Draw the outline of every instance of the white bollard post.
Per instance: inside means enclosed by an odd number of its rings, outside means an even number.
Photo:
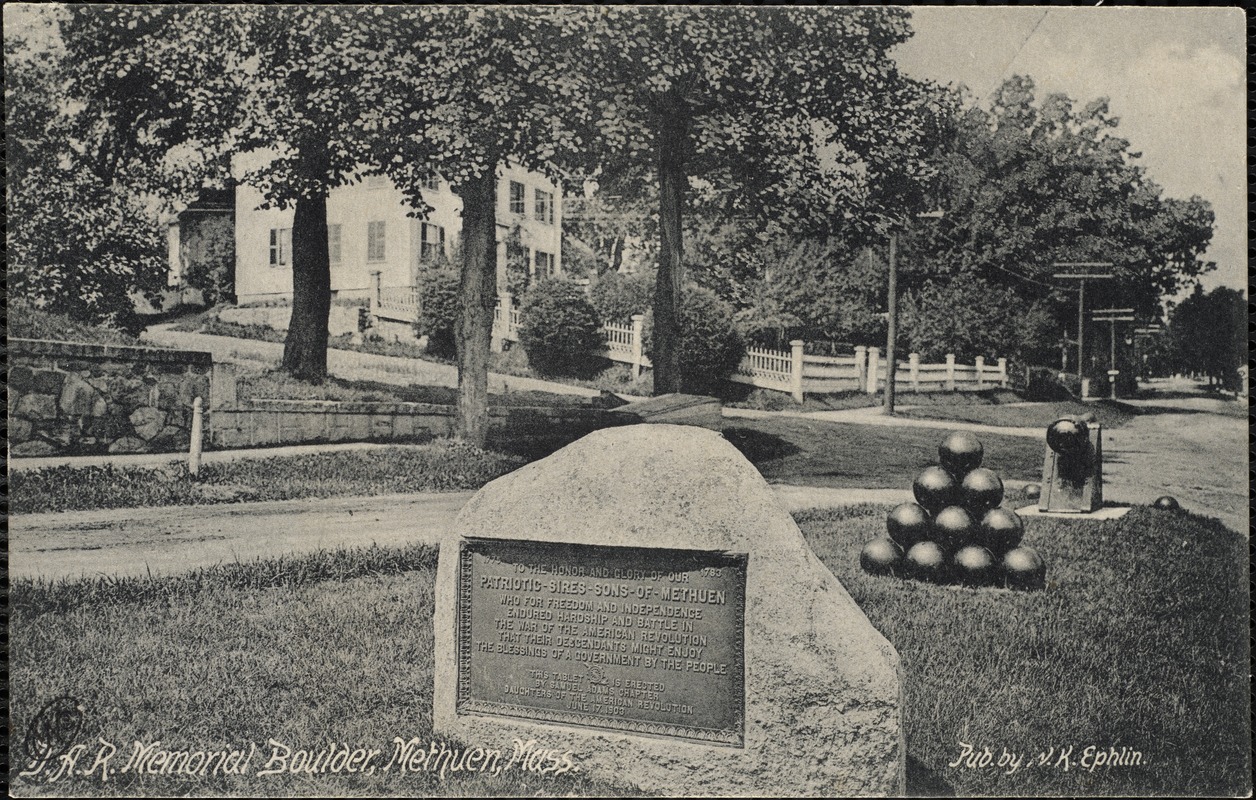
[[[861,345],[854,348],[857,385],[858,391],[867,391],[867,347]]]
[[[791,392],[796,403],[800,404],[804,403],[803,382],[803,354],[804,342],[800,340],[792,340],[790,344],[791,348]]]
[[[632,340],[631,344],[632,362],[632,373],[634,380],[640,377],[643,369],[643,353],[644,315],[634,313],[631,317],[632,327]]]
[[[909,363],[910,381],[913,392],[920,392],[919,376],[920,356],[914,352],[909,354]]]
[[[866,392],[871,395],[875,395],[877,390],[879,377],[879,371],[880,351],[878,347],[872,345],[868,350],[867,387]]]
[[[984,378],[983,374],[985,361],[984,356],[978,355],[975,359],[975,370],[978,391],[984,389]]]
[[[190,475],[194,476],[198,474],[201,461],[203,428],[203,405],[202,398],[198,396],[193,400],[193,411],[188,468]]]
[[[955,378],[955,356],[952,352],[945,355],[946,371],[946,389],[949,391],[955,391],[956,387]]]
[[[1007,361],[1006,357],[1000,357],[997,361],[997,363],[1000,375],[1000,385],[1005,389],[1008,385]]]

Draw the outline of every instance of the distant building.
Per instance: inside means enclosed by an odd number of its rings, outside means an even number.
[[[412,218],[402,194],[386,177],[376,176],[330,191],[327,208],[332,297],[337,298],[368,298],[372,272],[380,272],[382,287],[415,286],[421,265],[455,257],[461,232],[462,200],[436,175],[423,190],[423,198],[432,208],[426,220]],[[292,210],[261,210],[262,194],[243,183],[235,192],[235,291],[239,304],[291,298],[292,287]],[[505,288],[506,238],[517,225],[531,275],[559,274],[561,267],[562,194],[558,186],[539,173],[513,166],[501,169],[497,194],[498,250],[497,257],[499,286]]]

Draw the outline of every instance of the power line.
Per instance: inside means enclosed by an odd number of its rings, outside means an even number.
[[[992,96],[994,92],[1002,82],[1007,71],[1016,61],[1027,44],[1036,32],[1041,24],[1045,19],[1051,8],[1046,8],[1033,27],[1021,43],[1016,52],[1008,62],[1004,66],[995,82],[986,95]]]

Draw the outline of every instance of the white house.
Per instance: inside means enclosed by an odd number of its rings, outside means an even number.
[[[425,221],[411,217],[401,194],[386,177],[374,176],[330,192],[327,207],[332,298],[367,298],[373,272],[380,272],[382,287],[413,286],[421,263],[452,254],[461,233],[462,203],[446,182],[434,176],[422,194],[432,208]],[[293,210],[261,210],[262,195],[252,188],[241,184],[235,194],[235,290],[239,304],[290,298],[292,290],[291,237]],[[535,274],[558,274],[561,270],[562,197],[560,187],[543,175],[514,165],[499,169],[497,200],[499,285],[505,286],[506,238],[517,224],[531,271]]]

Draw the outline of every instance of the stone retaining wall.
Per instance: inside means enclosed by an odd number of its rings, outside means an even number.
[[[193,399],[209,397],[212,356],[208,353],[125,346],[18,339],[8,339],[8,437],[10,454],[14,457],[114,453],[177,452],[189,448]]]

